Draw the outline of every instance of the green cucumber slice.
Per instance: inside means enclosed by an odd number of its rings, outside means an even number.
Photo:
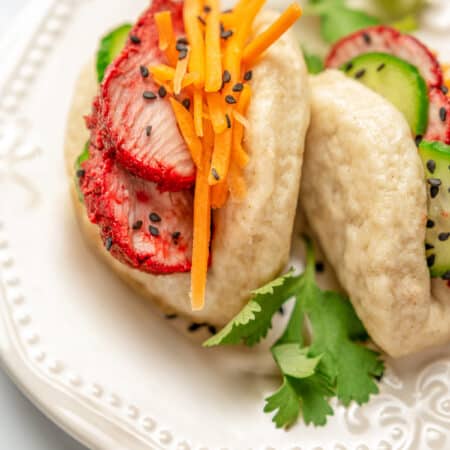
[[[401,59],[389,54],[374,52],[360,55],[345,64],[341,68],[348,76],[354,78],[373,90],[391,102],[403,113],[415,136],[425,135],[428,123],[429,102],[427,84],[416,67]]]
[[[450,281],[450,163],[450,146],[437,142],[422,141],[419,146],[419,152],[425,168],[425,175],[427,180],[428,202],[428,217],[426,241],[427,259],[432,277],[441,277]]]
[[[97,63],[96,65],[99,83],[103,80],[106,69],[121,51],[123,49],[132,27],[130,24],[124,24],[113,30],[102,38],[99,49],[97,53]]]

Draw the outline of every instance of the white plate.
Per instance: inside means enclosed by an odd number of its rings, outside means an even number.
[[[381,385],[382,393],[364,408],[336,406],[336,413],[326,428],[307,428],[301,423],[288,432],[274,430],[270,416],[262,413],[263,398],[274,389],[279,381],[266,377],[250,376],[241,370],[229,370],[230,352],[203,350],[170,327],[153,308],[138,299],[92,256],[82,241],[71,210],[62,152],[65,121],[75,80],[82,65],[91,57],[100,36],[108,27],[135,17],[146,5],[146,0],[36,0],[24,13],[0,48],[0,187],[0,342],[1,360],[13,379],[46,414],[90,448],[110,450],[119,449],[339,449],[450,448],[450,352],[447,348],[435,349],[413,358],[388,363],[387,375]],[[444,52],[449,40],[436,31],[423,35],[433,47]],[[447,26],[440,9],[440,26]],[[281,6],[288,2],[272,2]]]

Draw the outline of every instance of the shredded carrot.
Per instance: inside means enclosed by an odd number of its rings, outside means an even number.
[[[292,3],[285,11],[269,28],[256,37],[245,49],[243,55],[243,62],[247,65],[253,65],[263,52],[284,34],[302,15],[302,10],[297,3]]]
[[[196,180],[194,202],[194,217],[192,258],[191,279],[191,298],[192,310],[197,311],[203,309],[204,305],[209,257],[209,251],[211,231],[211,189],[208,183],[208,174],[205,168],[207,167],[208,152],[205,152],[203,159],[203,168],[198,170]]]
[[[180,131],[190,151],[193,160],[197,167],[200,168],[202,163],[203,146],[195,131],[194,123],[191,115],[187,109],[176,100],[174,98],[170,98],[171,105],[176,117]]]
[[[203,87],[205,74],[205,52],[204,35],[202,25],[199,20],[202,13],[203,1],[199,0],[185,0],[183,11],[184,21],[187,38],[191,46],[192,51],[189,63],[189,72],[196,74],[196,79],[195,86],[199,88]]]
[[[152,73],[153,77],[158,84],[162,84],[168,82],[173,82],[175,75],[175,68],[162,64],[161,65],[153,66],[149,68],[150,72]],[[194,83],[195,79],[195,75],[190,73],[186,73],[182,81],[182,88],[186,88]]]
[[[194,123],[196,135],[203,138],[203,99],[202,92],[195,88],[193,98],[193,107]]]
[[[218,134],[223,133],[227,129],[228,125],[224,106],[224,102],[222,96],[218,93],[210,93],[206,95],[208,105],[208,109],[214,131],[214,132]]]
[[[237,200],[242,200],[245,196],[247,192],[247,186],[243,175],[240,167],[233,161],[230,166],[229,175],[229,189],[233,198]]]
[[[159,37],[159,47],[161,51],[165,52],[167,58],[170,64],[175,65],[178,57],[176,49],[176,39],[173,27],[172,19],[170,11],[163,11],[155,14],[155,21],[158,29]]]
[[[221,134],[215,134],[214,149],[211,164],[211,169],[209,175],[209,185],[215,185],[226,179],[228,172],[230,160],[232,137],[232,129],[228,129]]]
[[[205,44],[206,48],[205,59],[206,64],[205,71],[205,92],[216,92],[220,90],[222,85],[222,72],[221,51],[220,28],[220,19],[219,0],[208,0],[208,5],[210,9],[206,21]]]
[[[181,60],[179,59],[176,66],[175,71],[173,82],[173,87],[175,95],[179,95],[181,91],[182,87],[182,83],[187,71],[189,60],[190,54],[190,50],[188,50],[187,55],[184,59]]]
[[[227,12],[223,12],[220,17],[220,21],[225,29],[228,30],[234,28],[236,23],[235,21],[235,17],[232,10]]]
[[[234,110],[233,113],[234,119],[235,117],[236,122],[240,123],[244,128],[249,128],[250,125],[248,119],[243,115],[236,110]]]
[[[211,207],[214,209],[220,209],[224,207],[228,198],[228,185],[226,181],[222,182],[211,187]]]

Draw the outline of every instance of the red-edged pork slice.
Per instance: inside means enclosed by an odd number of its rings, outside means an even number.
[[[439,141],[450,145],[450,99],[443,93],[441,89],[436,88],[432,88],[429,92],[430,105],[429,110],[429,118],[427,131],[424,137],[424,139],[431,141]]]
[[[89,160],[83,163],[80,181],[80,187],[83,194],[89,218],[94,223],[98,225],[106,248],[115,258],[137,269],[154,274],[163,274],[189,271],[191,267],[192,226],[193,196],[191,191],[171,192],[161,192],[156,184],[136,177],[124,169],[106,152],[98,150],[91,145]]]
[[[374,26],[358,31],[338,41],[333,47],[326,60],[326,66],[330,68],[338,68],[350,60],[361,54],[371,52],[382,52],[391,54],[407,61],[418,68],[420,72],[430,87],[440,87],[443,82],[443,77],[440,65],[436,58],[428,48],[413,36],[403,34],[393,28],[385,26]]]
[[[182,3],[171,0],[154,0],[151,7],[142,15],[130,33],[130,38],[123,51],[108,69],[100,89],[99,102],[99,130],[108,149],[116,153],[116,159],[123,167],[139,177],[159,184],[163,190],[178,191],[192,186],[195,179],[195,169],[189,152],[176,124],[176,120],[167,97],[161,98],[151,75],[140,68],[167,62],[158,45],[158,35],[154,15],[158,11],[171,10],[175,30],[178,36],[183,34]]]

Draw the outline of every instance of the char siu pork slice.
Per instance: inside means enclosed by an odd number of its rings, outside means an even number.
[[[189,271],[191,267],[192,239],[192,226],[193,196],[190,190],[178,192],[161,192],[157,184],[136,177],[120,166],[108,152],[100,151],[91,144],[89,160],[83,163],[80,184],[89,217],[92,222],[98,225],[106,248],[115,258],[137,269],[154,274],[163,274]]]
[[[150,73],[145,69],[152,65],[167,63],[166,58],[158,48],[158,35],[154,14],[162,10],[171,10],[176,35],[183,36],[182,3],[171,0],[154,0],[151,7],[142,15],[130,33],[130,37],[123,51],[108,69],[101,87],[98,100],[99,108],[99,130],[103,137],[105,148],[116,154],[115,158],[126,169],[138,177],[158,184],[165,191],[177,191],[191,187],[195,180],[195,168],[188,149],[177,127],[176,120],[167,97],[160,95]]]

